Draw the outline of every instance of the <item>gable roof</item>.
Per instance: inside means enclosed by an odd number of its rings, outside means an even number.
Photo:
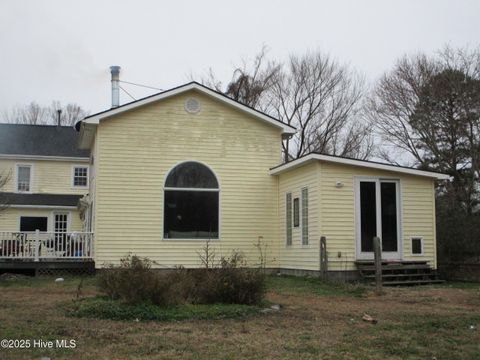
[[[88,116],[81,121],[82,123],[89,124],[98,124],[101,119],[112,116],[158,101],[177,95],[190,90],[195,90],[220,101],[258,119],[281,129],[283,134],[293,134],[297,131],[295,128],[276,119],[267,114],[232,99],[224,94],[203,85],[194,81],[144,98],[111,109]],[[79,128],[80,122],[76,124],[77,131]]]
[[[8,155],[13,158],[17,155],[28,156],[70,157],[81,158],[89,158],[89,152],[85,150],[80,150],[77,145],[79,135],[73,127],[42,125],[1,124],[0,125],[0,155]]]
[[[361,167],[407,174],[432,178],[439,180],[446,180],[450,178],[450,176],[446,174],[430,171],[419,170],[412,168],[372,161],[362,160],[344,157],[329,155],[318,153],[310,153],[297,159],[293,160],[270,169],[270,175],[278,175],[287,171],[289,171],[314,161],[321,161],[341,164]]]

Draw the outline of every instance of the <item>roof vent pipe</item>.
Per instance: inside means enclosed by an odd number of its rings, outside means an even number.
[[[119,107],[119,76],[121,67],[119,66],[110,66],[111,73],[112,101],[111,108],[114,108]]]
[[[63,110],[59,109],[57,111],[57,126],[60,127],[61,125],[61,117],[62,111]]]

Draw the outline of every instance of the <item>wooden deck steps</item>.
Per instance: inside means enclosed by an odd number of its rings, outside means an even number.
[[[443,282],[443,280],[439,280],[435,271],[424,261],[404,261],[400,262],[396,261],[382,261],[382,277],[383,285],[388,286],[405,286],[433,284]],[[374,283],[375,279],[375,267],[373,261],[357,261],[356,264],[362,279],[369,282]]]

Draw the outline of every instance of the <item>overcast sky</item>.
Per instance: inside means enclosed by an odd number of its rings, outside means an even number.
[[[348,62],[372,81],[390,68],[398,57],[405,53],[420,51],[431,53],[445,44],[474,47],[480,45],[480,0],[452,0],[401,0],[302,1],[298,0],[280,1],[247,0],[157,1],[86,1],[42,1],[0,0],[0,110],[35,101],[48,106],[53,100],[77,103],[90,112],[100,111],[110,107],[110,76],[108,67],[113,64],[122,66],[121,79],[166,89],[190,81],[190,74],[203,74],[211,67],[224,82],[229,79],[233,66],[243,58],[252,58],[265,43],[270,49],[270,57],[284,61],[289,54],[315,50],[327,52],[342,62]],[[136,98],[148,95],[151,91],[133,87],[126,87]],[[125,94],[121,94],[121,103],[131,101]]]

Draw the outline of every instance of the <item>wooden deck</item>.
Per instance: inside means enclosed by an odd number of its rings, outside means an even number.
[[[93,252],[94,246],[94,238],[93,233],[79,232],[42,232],[38,231],[32,232],[0,232],[0,274],[5,273],[21,273],[33,275],[59,275],[64,273],[87,274],[92,274],[95,270],[94,256]]]

